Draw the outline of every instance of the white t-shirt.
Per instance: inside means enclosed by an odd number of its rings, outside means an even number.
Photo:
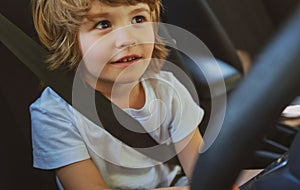
[[[44,169],[55,169],[76,162],[91,158],[99,170],[105,181],[110,188],[131,189],[146,189],[169,186],[180,168],[179,166],[172,167],[167,164],[156,161],[146,156],[116,139],[104,129],[96,125],[81,114],[54,92],[51,88],[47,87],[39,98],[30,106],[32,125],[32,134],[34,167]],[[159,143],[173,142],[176,143],[188,136],[199,124],[203,116],[203,111],[194,101],[184,86],[174,77],[172,73],[162,71],[158,74],[151,74],[147,75],[141,80],[145,93],[146,101],[144,106],[139,110],[128,108],[124,110],[141,123],[146,130]]]

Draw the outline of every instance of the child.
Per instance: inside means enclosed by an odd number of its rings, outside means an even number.
[[[203,116],[203,111],[192,99],[189,93],[177,79],[169,72],[160,71],[161,63],[167,56],[166,48],[161,45],[155,28],[151,22],[158,22],[160,13],[160,0],[33,0],[33,15],[35,26],[41,41],[51,54],[47,60],[50,64],[51,69],[64,68],[75,72],[81,62],[83,67],[82,78],[84,82],[103,94],[114,103],[140,122],[153,138],[160,143],[164,143],[166,136],[170,135],[175,147],[181,165],[188,179],[191,179],[194,163],[198,155],[202,139],[197,127]],[[121,143],[104,129],[94,124],[78,112],[51,89],[47,87],[43,92],[40,98],[31,105],[32,133],[33,145],[34,167],[45,169],[55,169],[60,189],[127,189],[151,189],[155,188],[176,189],[170,186],[181,169],[179,166],[172,166],[167,163],[154,164],[151,159],[128,146]],[[187,189],[188,187],[176,187],[179,189]]]

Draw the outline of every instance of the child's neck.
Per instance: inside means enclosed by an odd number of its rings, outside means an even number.
[[[105,82],[98,81],[97,85],[96,86],[96,90],[100,91],[103,94],[119,107],[122,108],[130,108],[139,109],[143,107],[145,103],[145,94],[144,89],[141,83],[142,82],[137,82],[122,84],[117,84]]]

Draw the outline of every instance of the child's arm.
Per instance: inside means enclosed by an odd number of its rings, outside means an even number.
[[[196,129],[189,135],[179,142],[175,144],[175,147],[178,152],[178,157],[181,164],[185,173],[189,180],[191,180],[192,175],[194,166],[199,154],[201,143],[202,145],[203,140],[198,128],[197,126]]]
[[[108,188],[103,179],[101,175],[94,164],[91,159],[87,159],[87,160],[82,161],[71,164],[60,168],[56,170],[56,173],[65,190],[101,190],[108,189]]]

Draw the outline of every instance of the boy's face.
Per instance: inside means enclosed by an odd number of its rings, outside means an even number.
[[[83,58],[83,62],[85,67],[85,80],[89,83],[95,84],[94,82],[98,81],[108,83],[127,83],[136,82],[143,74],[149,65],[154,46],[155,37],[153,27],[151,23],[150,9],[148,5],[144,3],[140,3],[133,6],[109,6],[93,0],[92,6],[88,14],[93,18],[92,20],[85,18],[83,23],[80,28],[78,37]]]

